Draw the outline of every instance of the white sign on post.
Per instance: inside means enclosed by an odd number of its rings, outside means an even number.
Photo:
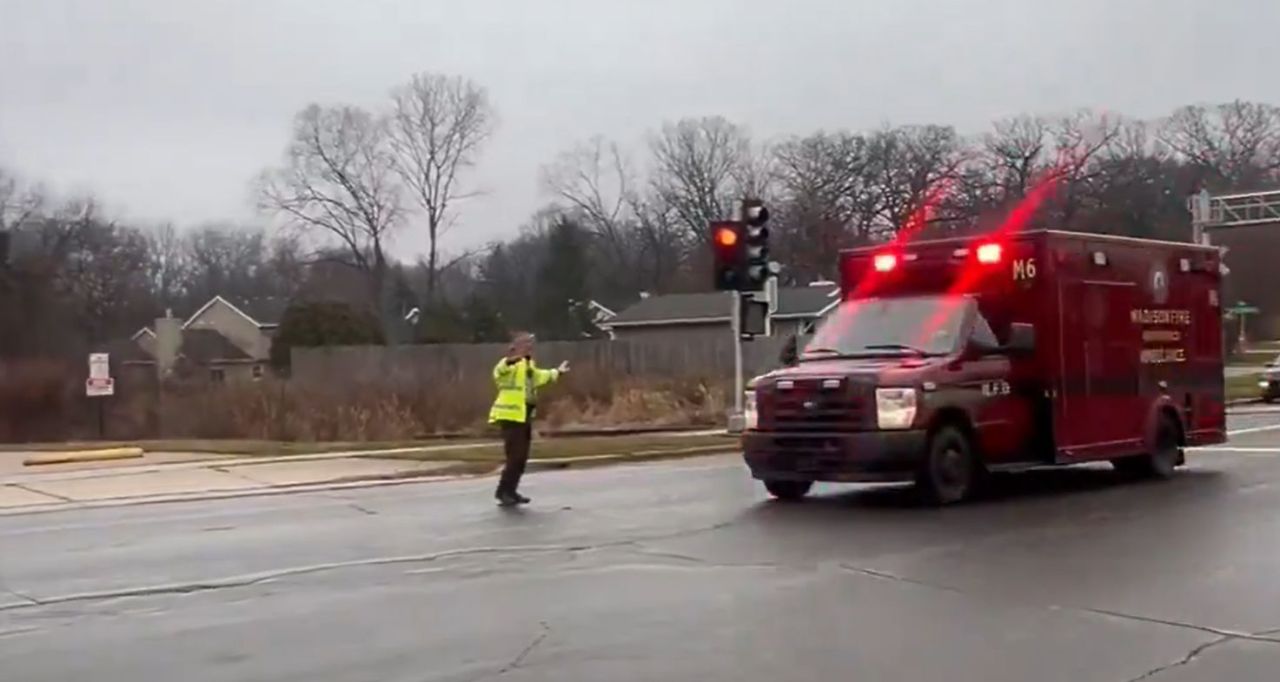
[[[110,375],[109,353],[91,353],[89,357],[89,376],[86,382],[86,397],[105,397],[114,395],[114,380]]]

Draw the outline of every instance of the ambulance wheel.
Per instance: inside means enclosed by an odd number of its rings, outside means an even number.
[[[766,489],[773,497],[783,501],[797,501],[802,499],[808,494],[812,487],[813,483],[809,481],[790,481],[768,480],[763,482]]]
[[[1153,452],[1144,455],[1113,460],[1113,466],[1122,474],[1138,478],[1168,479],[1174,475],[1177,466],[1183,462],[1183,453],[1180,444],[1180,433],[1178,425],[1172,418],[1166,416],[1161,418],[1157,430]]]
[[[916,487],[928,503],[939,505],[948,505],[963,501],[971,495],[979,478],[980,473],[970,440],[962,430],[953,426],[944,426],[932,434],[928,444],[928,457],[916,480]]]

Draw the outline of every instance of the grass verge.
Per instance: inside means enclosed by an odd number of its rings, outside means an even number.
[[[618,460],[658,458],[664,456],[679,457],[730,451],[737,447],[737,438],[717,434],[693,436],[650,435],[557,439],[535,439],[531,453],[531,461],[545,463],[574,458],[596,458],[603,463]],[[503,458],[502,444],[494,443],[475,447],[444,446],[416,452],[400,452],[384,456],[368,455],[373,457],[421,461],[448,461],[480,464],[501,462]]]
[[[1225,391],[1226,395],[1226,399],[1230,401],[1235,400],[1258,399],[1261,397],[1259,385],[1259,375],[1246,375],[1227,378]]]
[[[1243,367],[1248,366],[1262,368],[1274,361],[1280,352],[1276,350],[1253,350],[1231,356],[1226,363],[1227,365]]]

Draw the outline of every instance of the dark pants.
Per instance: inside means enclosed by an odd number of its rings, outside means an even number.
[[[505,421],[499,422],[502,434],[505,454],[505,465],[497,487],[497,495],[501,496],[516,493],[522,476],[525,470],[530,453],[532,430],[532,414],[530,413],[524,423]]]

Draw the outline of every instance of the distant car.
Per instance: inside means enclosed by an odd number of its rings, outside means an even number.
[[[1267,403],[1273,403],[1280,398],[1280,356],[1279,356],[1266,366],[1260,385],[1263,401]]]

